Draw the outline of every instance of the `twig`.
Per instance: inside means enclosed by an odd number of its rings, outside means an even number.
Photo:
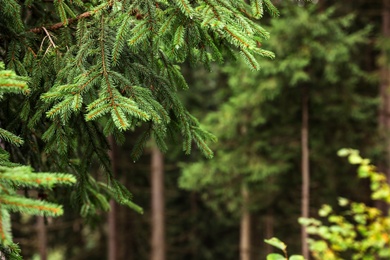
[[[42,28],[45,32],[49,39],[49,40],[54,48],[56,48],[56,46],[52,39],[50,35],[46,29],[47,28],[43,27]]]
[[[94,12],[89,11],[87,12],[85,12],[79,15],[75,18],[71,18],[67,19],[67,25],[73,23],[78,20],[84,18],[90,17],[93,13]],[[55,30],[59,29],[65,26],[65,24],[64,22],[60,22],[55,24],[54,24],[47,28],[52,31]],[[38,27],[31,29],[28,31],[39,34],[40,33],[47,32],[45,27]]]

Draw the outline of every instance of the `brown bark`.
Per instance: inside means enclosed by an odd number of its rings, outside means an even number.
[[[40,259],[42,260],[46,260],[47,258],[47,237],[45,221],[43,216],[37,216],[37,230],[38,244]]]
[[[115,201],[111,199],[110,202],[110,210],[108,214],[108,260],[117,260],[117,254],[118,248],[116,220],[116,206]],[[116,149],[117,149],[115,141],[112,135],[108,139],[111,149],[109,152],[109,157],[110,155],[113,176],[116,177],[117,173],[117,161]]]
[[[305,85],[302,89],[302,114],[301,137],[301,153],[302,181],[301,217],[305,218],[309,218],[309,203],[310,195],[309,191],[310,183],[309,160],[309,142],[308,138],[309,128],[309,117],[308,104],[309,98],[308,89]],[[302,225],[301,230],[301,234],[302,254],[305,259],[309,259],[308,236],[306,229],[306,227]]]
[[[268,239],[274,237],[274,218],[273,214],[272,209],[269,209],[265,218],[265,230],[265,238]],[[266,245],[266,250],[265,250],[267,255],[273,252],[273,248],[271,245],[267,244]]]
[[[117,250],[117,258],[120,260],[124,259],[127,260],[131,260],[135,259],[134,255],[135,253],[134,247],[134,243],[133,239],[137,239],[137,237],[133,238],[133,235],[136,231],[133,225],[133,218],[135,214],[133,210],[127,207],[123,207],[117,206],[116,211],[117,217],[116,215],[117,226],[121,228],[117,231],[117,243],[118,241]],[[121,181],[126,187],[130,187],[132,183],[130,183],[132,179],[132,175],[134,172],[134,163],[129,163],[131,164],[126,164],[126,174],[121,175]],[[123,157],[127,157],[127,155]]]
[[[381,66],[381,78],[380,93],[381,99],[380,122],[380,127],[384,134],[386,142],[386,166],[384,170],[386,174],[389,182],[390,180],[390,139],[389,135],[390,131],[390,92],[389,85],[390,81],[389,79],[390,75],[389,66],[389,56],[388,58],[385,51],[382,53],[384,62]],[[383,0],[382,19],[382,32],[384,38],[390,38],[390,2],[387,0]]]
[[[242,186],[242,210],[241,214],[240,235],[240,260],[250,260],[251,252],[251,247],[250,249],[251,242],[250,235],[251,237],[250,231],[251,227],[250,218],[250,213],[248,208],[249,200],[249,193],[247,188],[244,183]]]
[[[88,11],[88,12],[83,13],[78,16],[75,18],[73,18],[67,19],[67,25],[68,25],[77,21],[80,19],[86,18],[91,16],[91,15],[95,13],[93,12]],[[62,22],[61,22],[54,24],[47,27],[47,29],[52,31],[55,30],[59,29],[66,26],[66,24]],[[44,27],[36,27],[38,28],[33,28],[29,30],[29,31],[37,34],[45,32]]]
[[[108,259],[111,260],[117,260],[117,242],[116,217],[116,208],[115,201],[111,199],[110,202],[110,210],[108,214]]]
[[[382,141],[385,146],[384,151],[385,156],[383,162],[379,166],[380,171],[384,173],[387,177],[389,184],[390,182],[390,117],[390,98],[389,79],[390,75],[389,68],[389,58],[387,55],[385,50],[383,50],[381,55],[382,57],[382,62],[380,65],[380,105],[378,116],[379,130],[381,135]],[[385,38],[390,38],[390,2],[387,0],[382,0],[382,36]],[[387,212],[388,208],[386,204],[380,201],[375,202],[377,208],[381,209],[382,211]]]
[[[152,149],[151,158],[151,200],[152,225],[151,248],[151,260],[165,260],[165,210],[164,187],[164,166],[163,155],[156,145],[153,145]]]
[[[190,237],[189,242],[189,243],[191,246],[190,251],[192,256],[191,259],[195,259],[197,255],[197,246],[196,239],[198,235],[197,229],[197,225],[191,225],[191,228],[189,236]],[[197,196],[195,192],[191,192],[190,200],[191,210],[191,214],[192,216],[196,216],[198,213],[198,209]]]

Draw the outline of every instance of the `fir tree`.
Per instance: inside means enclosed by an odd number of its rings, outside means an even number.
[[[254,70],[259,68],[255,55],[273,58],[272,53],[259,47],[261,42],[269,37],[268,32],[255,20],[262,17],[265,9],[272,15],[278,15],[270,0],[237,1],[233,0],[145,0],[107,0],[97,1],[65,0],[55,1],[31,0],[20,1],[12,0],[0,0],[0,59],[5,62],[7,68],[15,71],[20,75],[29,77],[30,92],[25,98],[7,99],[2,104],[0,122],[26,140],[22,147],[10,147],[10,153],[14,161],[47,171],[73,172],[77,179],[77,184],[71,196],[78,203],[82,216],[93,214],[100,208],[106,210],[110,207],[107,200],[111,196],[120,203],[142,212],[141,208],[132,202],[130,192],[112,176],[106,137],[112,134],[119,143],[124,139],[123,133],[138,128],[144,129],[132,151],[133,161],[139,158],[149,137],[153,137],[160,149],[166,151],[166,140],[171,136],[180,136],[184,152],[189,154],[194,143],[206,157],[214,156],[205,141],[213,139],[211,134],[201,129],[198,122],[183,105],[178,97],[178,90],[189,88],[181,73],[180,64],[187,61],[194,65],[203,64],[208,68],[213,61],[223,62],[224,57],[240,54]],[[106,180],[91,174],[91,168],[96,162],[102,167]],[[21,142],[19,136],[7,134],[17,144]]]
[[[202,122],[215,132],[220,141],[212,147],[216,152],[214,159],[209,161],[204,160],[182,165],[183,173],[180,180],[181,187],[200,192],[205,201],[221,218],[226,211],[228,218],[245,216],[245,196],[241,195],[243,187],[248,187],[250,196],[250,211],[264,216],[269,208],[280,214],[274,218],[279,230],[298,226],[294,220],[277,223],[279,218],[290,218],[297,210],[299,197],[300,147],[299,143],[301,116],[301,87],[307,85],[310,89],[310,102],[309,109],[314,112],[310,119],[313,131],[310,135],[313,177],[312,183],[316,185],[315,198],[311,200],[312,206],[327,196],[334,196],[333,192],[347,189],[353,185],[342,184],[341,167],[334,164],[336,150],[344,146],[360,146],[375,136],[374,129],[370,137],[360,136],[360,132],[368,133],[374,126],[376,100],[372,98],[374,90],[368,91],[367,74],[362,71],[357,62],[351,62],[351,57],[358,52],[358,47],[366,41],[368,28],[358,30],[352,29],[354,19],[353,15],[337,16],[334,8],[328,8],[321,13],[315,5],[309,4],[305,7],[285,2],[279,7],[281,14],[280,19],[272,19],[269,29],[273,37],[263,45],[269,44],[268,48],[273,49],[278,58],[273,61],[264,61],[260,72],[252,73],[244,66],[235,64],[224,68],[229,77],[229,90],[217,89],[213,96],[218,97],[224,96],[216,111],[210,111]],[[289,244],[294,247],[298,240],[290,229],[288,234]],[[324,183],[338,187],[324,191]]]

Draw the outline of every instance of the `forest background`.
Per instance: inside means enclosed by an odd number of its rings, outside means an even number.
[[[123,199],[130,208],[110,201],[111,209],[107,214],[108,205],[98,194],[82,207],[73,204],[66,198],[80,194],[78,188],[55,188],[50,191],[40,188],[23,190],[22,194],[63,204],[65,214],[59,218],[12,214],[13,241],[19,244],[25,259],[223,259],[263,259],[274,250],[262,241],[275,236],[286,242],[290,253],[304,254],[301,241],[304,234],[297,218],[303,216],[317,217],[322,204],[327,203],[337,208],[338,197],[345,197],[387,210],[385,206],[371,201],[368,182],[356,178],[356,168],[337,156],[337,151],[345,146],[358,149],[385,173],[389,174],[389,132],[390,98],[388,92],[389,65],[390,9],[388,1],[357,0],[353,1],[273,1],[280,13],[276,18],[265,12],[260,23],[270,34],[270,39],[262,41],[261,47],[275,53],[275,59],[258,58],[259,71],[253,71],[251,60],[227,59],[221,64],[214,62],[205,67],[184,62],[181,66],[189,90],[179,90],[178,94],[184,105],[215,138],[204,132],[197,132],[202,138],[190,141],[202,145],[203,139],[218,140],[209,144],[214,154],[212,159],[203,158],[208,149],[191,148],[191,155],[184,154],[182,144],[175,138],[162,144],[158,134],[145,144],[145,150],[133,150],[139,143],[139,137],[147,127],[131,129],[122,135],[115,130],[105,129],[112,137],[96,141],[111,147],[112,174],[120,181],[114,191],[95,184],[105,196],[119,191],[125,193],[122,184],[133,194],[131,202],[125,194]],[[38,171],[56,171],[67,172],[67,168],[85,167],[76,158],[66,162],[70,165],[43,166],[57,160],[44,155],[56,149],[67,149],[49,134],[42,138],[50,144],[42,154],[25,156],[28,149],[35,148],[30,139],[25,150],[2,144],[10,153],[12,161],[33,166]],[[26,115],[27,108],[23,106],[20,111],[9,111],[10,103],[2,102],[2,127],[19,133],[23,127],[17,125],[9,118],[19,113],[30,125],[39,122],[34,113]],[[6,45],[6,28],[1,25],[0,54],[8,69],[15,70],[18,75],[29,76],[15,60],[9,58],[10,45]],[[51,1],[25,1],[23,9],[33,8],[34,12],[23,11],[25,21],[37,20],[41,24],[37,11],[39,7],[54,8]],[[107,181],[102,173],[106,169],[92,163],[87,170],[100,181]],[[89,148],[77,147],[77,137],[67,144],[80,153],[88,153]],[[89,135],[94,136],[94,130],[85,126],[79,127]],[[48,32],[45,44],[58,40]],[[136,19],[142,19],[144,14],[134,13]],[[105,148],[99,154],[106,161]],[[42,58],[43,67],[51,63]],[[10,50],[20,54],[19,47]],[[176,83],[183,80],[174,75]],[[44,130],[34,126],[39,134]],[[101,206],[93,209],[94,202]],[[60,22],[62,18],[52,14]]]

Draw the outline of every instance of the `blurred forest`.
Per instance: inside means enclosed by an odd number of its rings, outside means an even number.
[[[143,128],[125,132],[124,144],[117,144],[113,138],[109,139],[114,176],[133,194],[133,202],[143,208],[143,214],[111,201],[111,211],[98,210],[97,214],[83,218],[64,196],[71,196],[66,188],[56,188],[52,194],[64,207],[64,215],[58,218],[29,216],[17,213],[12,215],[13,239],[20,246],[24,259],[77,260],[107,259],[112,260],[165,260],[263,259],[275,249],[263,241],[275,236],[287,243],[289,254],[302,254],[308,257],[302,238],[307,238],[306,230],[297,222],[300,217],[319,217],[318,211],[325,202],[338,211],[338,197],[344,197],[388,211],[386,204],[371,201],[369,183],[356,177],[356,167],[336,155],[341,148],[354,148],[371,160],[384,174],[390,175],[390,95],[388,90],[390,74],[390,3],[386,0],[308,1],[273,0],[280,14],[277,18],[265,13],[260,23],[270,34],[270,39],[261,43],[261,47],[275,53],[275,59],[258,59],[260,70],[254,71],[245,59],[227,59],[221,64],[211,63],[209,68],[185,62],[180,66],[190,89],[178,91],[184,106],[199,120],[202,127],[213,134],[218,140],[208,143],[215,156],[211,159],[205,158],[199,149],[193,148],[190,155],[183,153],[182,145],[174,141],[167,142],[168,150],[162,153],[153,140],[149,141],[140,159],[134,160],[129,156]],[[93,165],[93,175],[101,176],[101,167]]]

